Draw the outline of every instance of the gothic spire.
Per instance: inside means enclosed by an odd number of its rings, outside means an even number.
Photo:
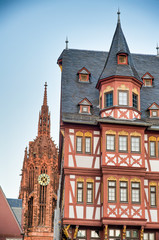
[[[50,115],[47,103],[47,83],[45,82],[44,88],[45,86],[44,90],[43,105],[42,104],[41,110],[39,114],[38,132],[38,136],[45,135],[49,136],[50,138]]]
[[[134,66],[131,54],[121,27],[120,15],[120,11],[118,10],[117,14],[118,14],[117,24],[115,32],[113,38],[111,46],[109,51],[108,56],[105,63],[104,68],[101,74],[99,79],[103,79],[112,76],[128,76],[138,78],[136,79],[140,80],[140,78]],[[117,63],[117,55],[121,53],[126,54],[128,57],[128,64],[126,65],[121,65]]]

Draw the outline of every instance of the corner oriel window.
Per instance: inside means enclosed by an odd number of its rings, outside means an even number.
[[[156,157],[156,142],[154,141],[150,141],[150,157]]]
[[[132,182],[131,185],[131,189],[132,187],[131,191],[132,197],[131,196],[132,199],[132,203],[140,203],[140,183],[138,182]]]
[[[150,186],[150,205],[153,207],[157,206],[156,205],[156,186]]]
[[[120,106],[128,106],[128,92],[126,91],[118,91],[118,102]]]
[[[105,107],[108,107],[113,106],[113,92],[107,92],[109,93],[105,93]]]
[[[140,152],[140,137],[131,137],[131,152],[138,153]]]
[[[82,153],[82,137],[78,136],[76,138],[76,152],[78,153]]]
[[[116,181],[113,181],[109,180],[108,183],[108,201],[111,202],[115,202],[116,200]]]
[[[127,136],[119,136],[119,152],[127,152],[128,150],[128,140]]]
[[[106,150],[109,151],[115,151],[115,136],[113,135],[106,135]]]
[[[77,203],[83,203],[83,182],[77,182]]]
[[[138,109],[138,95],[137,95],[133,93],[132,97],[133,99],[132,98],[133,102],[133,107],[137,109]]]

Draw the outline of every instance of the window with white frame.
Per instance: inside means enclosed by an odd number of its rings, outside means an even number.
[[[82,113],[88,113],[90,111],[88,109],[90,108],[87,106],[82,106]]]
[[[146,233],[145,231],[143,238],[143,240],[155,240],[155,233]]]
[[[131,137],[131,152],[139,153],[140,151],[140,137]]]
[[[128,137],[126,136],[119,136],[119,152],[127,152],[128,148]]]
[[[109,151],[115,151],[115,136],[113,135],[106,135],[106,150]]]
[[[116,181],[109,180],[108,183],[108,201],[111,202],[115,202],[116,200]]]
[[[85,137],[85,153],[91,153],[91,137]]]
[[[87,203],[93,203],[93,183],[87,182]]]
[[[100,236],[99,231],[92,230],[91,233],[91,240],[98,239],[100,239]]]
[[[121,230],[119,229],[109,229],[109,239],[112,240],[120,240],[121,238]]]
[[[83,201],[83,182],[77,182],[77,203],[82,203]]]
[[[150,156],[152,157],[156,157],[156,142],[154,141],[150,141]]]
[[[119,91],[118,94],[118,99],[119,105],[126,106],[128,105],[128,92],[126,91]]]
[[[132,203],[140,203],[140,183],[138,182],[132,182],[131,185],[131,195]]]
[[[128,182],[126,181],[120,181],[120,202],[128,202]]]
[[[77,237],[78,240],[81,240],[86,239],[86,230],[78,230]]]
[[[76,152],[81,153],[82,153],[82,137],[78,136],[76,138]]]
[[[152,117],[158,117],[158,110],[152,110]]]
[[[150,186],[150,205],[153,207],[157,206],[156,205],[156,186]]]

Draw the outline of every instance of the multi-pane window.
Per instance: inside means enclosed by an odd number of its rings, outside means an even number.
[[[139,235],[138,230],[126,230],[126,239],[129,240],[138,240],[139,239]]]
[[[105,107],[108,107],[113,106],[113,92],[108,92],[110,93],[106,93],[105,96]]]
[[[81,240],[86,239],[86,230],[78,230],[77,237],[78,240]]]
[[[91,238],[92,240],[95,239],[100,239],[100,236],[99,231],[96,231],[92,230],[91,233]]]
[[[133,93],[132,97],[133,97],[132,101],[133,99],[133,107],[137,109],[138,107],[138,95],[137,95]]]
[[[119,152],[127,152],[128,149],[128,145],[127,147],[128,143],[128,139],[127,136],[119,136]]]
[[[109,229],[109,239],[112,240],[120,240],[121,238],[121,230],[119,229]]]
[[[140,151],[140,137],[131,137],[131,152],[139,153]]]
[[[82,106],[82,113],[88,113],[88,106]]]
[[[128,104],[128,92],[126,91],[120,91],[118,92],[119,96],[119,105],[127,106]]]
[[[128,182],[124,181],[120,181],[120,202],[128,202]]]
[[[150,186],[150,204],[152,207],[156,206],[156,186]]]
[[[91,153],[91,137],[85,137],[85,153]]]
[[[113,181],[109,180],[108,183],[108,201],[111,202],[115,202],[116,200],[116,181]]]
[[[152,113],[152,117],[158,117],[158,111],[157,110],[153,110]]]
[[[93,203],[93,183],[87,182],[87,203]]]
[[[155,141],[151,141],[150,144],[150,155],[151,157],[155,157],[156,155],[156,142]]]
[[[83,182],[77,182],[77,201],[78,203],[82,203],[83,201]]]
[[[144,233],[144,235],[143,240],[155,240],[155,234],[153,233]]]
[[[138,182],[132,182],[131,185],[131,195],[132,203],[140,203],[140,183]]]
[[[119,55],[118,59],[118,63],[121,64],[127,64],[127,56],[123,55]]]
[[[106,135],[106,150],[109,151],[115,151],[115,136],[113,135]]]
[[[82,137],[78,136],[76,138],[76,150],[78,153],[82,153]]]

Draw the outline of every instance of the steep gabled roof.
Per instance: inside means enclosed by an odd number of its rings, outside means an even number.
[[[114,36],[112,42],[108,55],[108,56],[105,63],[104,68],[98,80],[113,76],[125,76],[134,77],[139,80],[141,81],[141,80],[137,72],[133,63],[132,57],[130,52],[124,35],[121,26],[120,19],[118,19],[118,21]],[[128,64],[123,65],[117,63],[117,54],[118,54],[121,53],[127,54],[128,58]]]
[[[85,98],[79,102],[78,105],[86,105],[89,106],[87,105],[92,106],[92,103],[86,98]]]
[[[3,237],[4,236],[16,237],[21,238],[21,236],[22,230],[18,221],[16,217],[14,212],[13,212],[11,207],[6,198],[3,192],[1,186],[0,189],[0,237],[2,233]]]
[[[142,77],[142,79],[154,79],[154,77],[148,72],[146,72]]]
[[[154,101],[148,109],[149,110],[159,110],[159,105],[156,103]]]

